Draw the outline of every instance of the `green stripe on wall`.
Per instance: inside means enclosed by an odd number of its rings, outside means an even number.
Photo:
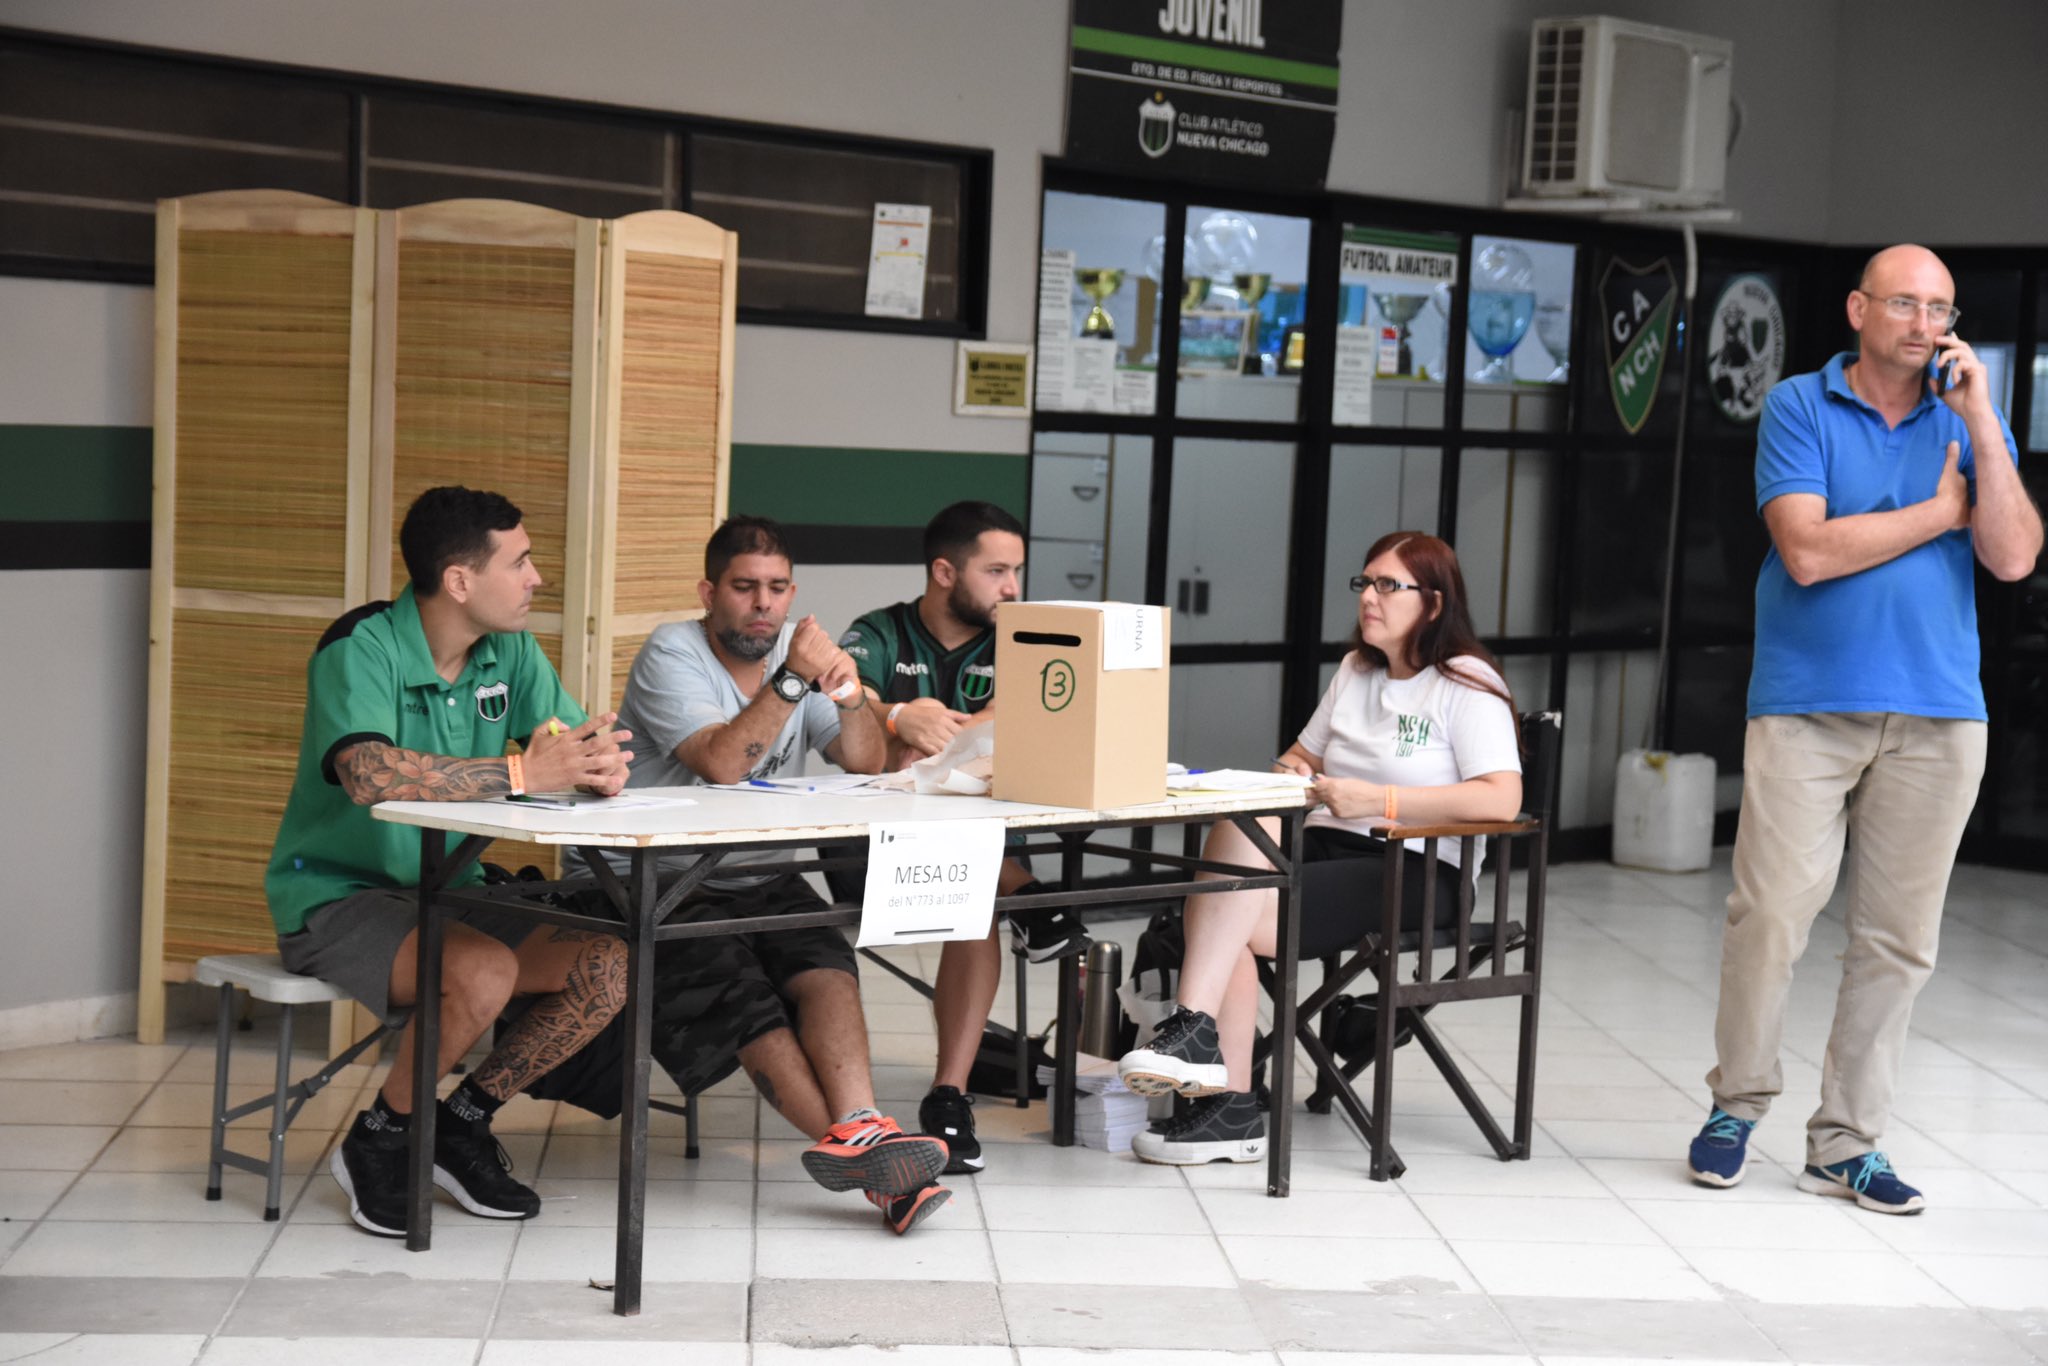
[[[12,522],[119,523],[151,520],[152,429],[144,427],[73,426],[0,424],[0,519]]]
[[[921,527],[941,508],[966,498],[993,502],[1023,520],[1028,512],[1028,461],[1023,455],[744,444],[733,444],[729,504],[730,512],[767,516],[786,523],[836,526]]]

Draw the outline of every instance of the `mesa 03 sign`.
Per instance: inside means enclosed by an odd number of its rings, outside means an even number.
[[[1337,101],[1341,0],[1074,0],[1066,152],[1070,160],[1110,169],[1274,188],[1320,188],[1326,179]]]

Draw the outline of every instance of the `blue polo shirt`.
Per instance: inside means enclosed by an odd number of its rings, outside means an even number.
[[[1807,587],[1794,582],[1774,545],[1765,557],[1756,588],[1756,642],[1748,708],[1749,716],[1827,712],[1887,712],[1981,721],[1987,718],[1980,678],[1971,533],[1957,529],[1869,569]],[[1929,394],[1895,428],[1850,389],[1843,370],[1856,354],[1842,352],[1820,371],[1787,379],[1770,390],[1761,415],[1755,473],[1757,510],[1788,492],[1824,496],[1829,518],[1896,509],[1927,500],[1935,493],[1951,439],[1960,444],[1959,466],[1975,497],[1974,452],[1963,420]],[[2008,426],[2004,429],[2008,452],[2018,449]]]

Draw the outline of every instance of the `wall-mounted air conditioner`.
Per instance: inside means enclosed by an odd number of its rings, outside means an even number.
[[[1721,203],[1724,187],[1731,96],[1732,42],[1721,39],[1601,15],[1537,20],[1532,29],[1524,137],[1521,193],[1539,197],[1638,196],[1656,205],[1707,206]]]

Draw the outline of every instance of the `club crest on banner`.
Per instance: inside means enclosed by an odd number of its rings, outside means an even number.
[[[1175,109],[1162,93],[1155,91],[1149,100],[1141,104],[1138,113],[1138,137],[1140,148],[1147,157],[1156,159],[1165,155],[1173,144]]]
[[[1602,309],[1602,333],[1613,401],[1622,426],[1632,435],[1642,429],[1652,409],[1667,356],[1678,293],[1675,274],[1669,261],[1661,258],[1641,268],[1616,258],[1611,259],[1600,281],[1599,298]]]
[[[1781,305],[1770,280],[1755,273],[1731,278],[1714,305],[1705,333],[1705,361],[1709,388],[1718,409],[1732,421],[1746,423],[1757,420],[1766,394],[1783,374],[1786,348],[1786,325]]]

